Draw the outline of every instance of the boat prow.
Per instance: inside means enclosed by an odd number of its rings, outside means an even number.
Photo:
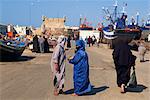
[[[116,36],[114,31],[108,32],[103,30],[104,36],[104,38],[109,39],[114,39],[118,37]]]
[[[13,60],[19,58],[22,54],[25,49],[25,46],[18,46],[20,45],[13,46],[3,42],[4,41],[0,41],[0,59],[1,61],[6,60]]]

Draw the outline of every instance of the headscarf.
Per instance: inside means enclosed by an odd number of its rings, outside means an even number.
[[[63,47],[65,46],[66,39],[65,36],[61,35],[62,36],[59,36],[57,41],[57,45],[59,45]]]
[[[80,50],[84,50],[85,52],[85,44],[83,40],[77,40],[76,42],[76,46],[79,47]]]

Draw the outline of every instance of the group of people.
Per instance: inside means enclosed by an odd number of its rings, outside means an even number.
[[[33,52],[40,53],[45,53],[49,52],[49,44],[47,38],[44,36],[39,36],[35,35],[33,38]]]
[[[89,63],[88,54],[86,53],[85,46],[85,42],[82,40],[76,40],[76,50],[74,56],[68,58],[68,61],[69,63],[74,65],[73,79],[74,87],[74,93],[71,95],[75,96],[79,96],[91,91],[92,89],[89,78]],[[120,91],[121,93],[125,93],[126,91],[126,87],[130,79],[130,71],[132,66],[135,66],[136,56],[133,55],[131,51],[127,41],[124,41],[120,40],[114,47],[114,49],[112,55],[114,62],[115,67],[117,76],[117,84],[119,88],[120,86]],[[54,50],[51,61],[51,67],[53,75],[54,89],[54,95],[58,95],[62,93],[63,93],[64,84],[65,78],[64,80],[65,74],[65,65],[66,55],[64,47],[65,47],[66,39],[64,36],[59,36],[57,43],[57,45],[54,49]],[[142,47],[138,48],[141,49],[142,49]],[[143,57],[142,60],[143,62]]]
[[[46,53],[50,52],[49,49],[51,45],[53,49],[56,45],[57,41],[56,36],[55,38],[52,34],[52,36],[48,38],[48,36],[39,36],[35,35],[33,38],[33,52],[40,53]],[[68,49],[71,48],[71,36],[68,36],[67,39],[67,47]]]
[[[78,96],[91,91],[92,87],[90,83],[89,76],[89,67],[88,56],[85,50],[85,45],[83,40],[76,40],[76,48],[75,55],[71,57],[68,58],[69,63],[73,64],[74,66],[74,72],[73,76],[74,86],[74,93],[71,95],[75,96]],[[54,95],[57,95],[63,93],[64,84],[65,70],[65,65],[66,55],[64,47],[66,42],[66,38],[63,36],[59,36],[57,43],[57,45],[54,49],[51,61],[51,67],[53,75],[54,93]]]
[[[94,44],[98,45],[96,46],[99,47],[100,39],[95,37],[94,34],[91,38],[90,36],[85,38],[86,45],[87,43],[90,48],[91,44],[93,46]]]

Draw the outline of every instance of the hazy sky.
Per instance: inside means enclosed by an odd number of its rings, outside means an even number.
[[[36,27],[41,25],[42,21],[40,16],[44,15],[50,18],[67,16],[65,17],[67,17],[66,25],[69,25],[74,26],[72,25],[78,26],[79,24],[79,19],[81,14],[83,16],[81,17],[86,17],[89,22],[92,22],[92,26],[96,26],[98,22],[102,22],[104,16],[104,12],[102,11],[102,7],[107,7],[112,13],[113,5],[115,0],[0,0],[0,23],[7,24],[11,23],[12,24],[17,25],[15,24],[22,25],[31,25]],[[130,20],[132,15],[133,16],[135,17],[137,10],[140,14],[140,20],[148,18],[148,14],[150,13],[150,0],[118,0],[119,10],[120,12],[122,9],[123,3],[127,3],[127,7],[126,9],[128,16],[129,21]]]

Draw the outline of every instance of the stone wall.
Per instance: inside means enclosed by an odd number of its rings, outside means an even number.
[[[42,17],[43,23],[42,21],[41,27],[33,31],[35,32],[33,32],[35,36],[35,34],[40,35],[44,35],[42,34],[51,35],[57,35],[66,34],[65,30],[64,32],[65,28],[65,20],[67,19],[63,18],[48,18],[45,16]]]
[[[56,34],[62,34],[64,32],[65,26],[65,18],[48,18],[44,16],[42,25],[41,26],[41,30],[42,32],[46,32],[46,33],[55,35]]]

